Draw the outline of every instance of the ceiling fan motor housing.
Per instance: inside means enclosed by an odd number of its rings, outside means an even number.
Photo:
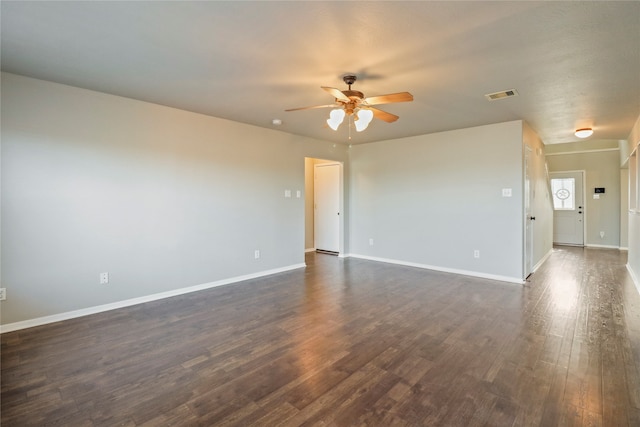
[[[342,93],[349,98],[353,100],[361,100],[364,98],[364,94],[362,92],[358,91],[348,90],[342,91]]]
[[[348,102],[342,100],[336,99],[336,102],[342,104],[345,111],[347,115],[353,114],[355,110],[359,107],[364,97],[363,92],[349,90],[341,91],[345,96],[349,98],[350,101]]]
[[[348,74],[344,76],[343,75],[343,80],[347,85],[351,86],[357,79],[356,75]]]

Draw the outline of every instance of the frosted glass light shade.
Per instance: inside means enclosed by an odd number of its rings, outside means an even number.
[[[343,122],[345,115],[345,111],[342,109],[335,109],[330,112],[330,117],[331,118],[327,119],[327,123],[331,129],[335,131],[338,129],[339,125]]]
[[[355,119],[354,123],[356,131],[360,132],[366,129],[373,118],[373,111],[366,109],[362,109],[357,112],[356,121]]]
[[[593,130],[590,128],[583,128],[575,131],[575,136],[579,138],[586,138],[592,135],[593,134]]]

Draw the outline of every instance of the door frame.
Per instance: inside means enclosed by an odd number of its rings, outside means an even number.
[[[339,165],[339,170],[338,196],[339,204],[339,229],[338,242],[339,248],[338,257],[345,258],[345,251],[344,239],[345,231],[345,214],[344,193],[345,195],[344,186],[344,166],[343,162],[319,158],[311,158],[314,160],[313,169],[314,190],[312,195],[306,195],[306,197],[312,196],[313,200],[313,212],[312,212],[314,220],[314,249],[316,240],[315,233],[315,215],[316,211],[315,206],[315,167],[321,165]],[[323,163],[315,163],[315,159],[320,161]]]
[[[583,219],[582,229],[583,241],[582,245],[562,244],[565,246],[586,247],[587,245],[586,241],[587,237],[587,218],[588,214],[587,210],[586,183],[586,170],[558,170],[554,171],[549,171],[549,179],[551,180],[554,174],[571,173],[582,173],[582,197],[583,207],[582,211]],[[552,222],[552,226],[555,227],[555,209],[553,209]]]
[[[532,216],[535,217],[532,211],[533,207],[534,191],[532,188],[531,174],[532,166],[532,157],[533,149],[529,146],[525,144],[524,161],[524,170],[523,185],[524,189],[523,193],[524,211],[524,232],[523,271],[523,279],[526,279],[533,271],[534,244],[533,242],[535,234],[534,225],[531,219]]]

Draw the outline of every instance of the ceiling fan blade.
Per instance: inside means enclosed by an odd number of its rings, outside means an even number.
[[[377,96],[369,97],[364,99],[363,102],[369,105],[373,105],[391,103],[404,102],[408,102],[413,101],[413,96],[408,92],[401,92],[397,93]]]
[[[314,106],[304,107],[289,109],[285,110],[285,112],[295,111],[302,110],[314,109],[325,108],[331,107],[338,108],[341,106],[337,104],[329,104],[327,105],[322,105]]]
[[[340,100],[348,102],[351,100],[338,89],[329,87],[324,87],[320,87],[337,99]]]
[[[375,118],[382,120],[388,123],[391,123],[396,121],[400,117],[393,114],[372,107],[368,107],[373,113]]]

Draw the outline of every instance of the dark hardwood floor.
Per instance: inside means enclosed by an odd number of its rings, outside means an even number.
[[[551,257],[523,286],[368,261],[308,254],[308,268],[137,306],[1,335],[1,426],[227,426],[640,426],[640,298],[625,268],[625,252],[557,247]]]

